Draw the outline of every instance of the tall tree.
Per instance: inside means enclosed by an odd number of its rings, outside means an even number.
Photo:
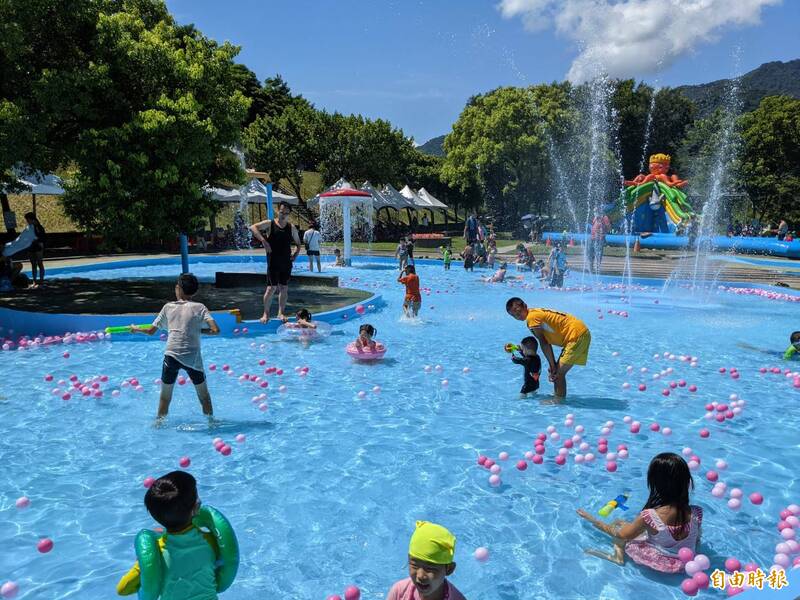
[[[474,185],[481,190],[490,216],[500,225],[516,225],[522,212],[530,209],[541,210],[545,206],[548,193],[549,166],[547,149],[551,138],[561,132],[569,118],[569,84],[536,85],[528,88],[499,88],[487,94],[471,98],[444,143],[446,154],[442,169],[442,180],[464,192]]]
[[[760,220],[768,219],[776,222],[781,219],[800,221],[800,146],[800,100],[785,96],[771,96],[763,99],[757,109],[742,116],[740,120],[743,140],[741,159],[741,181],[752,202],[754,216]]]
[[[320,114],[306,102],[298,102],[289,106],[276,116],[261,115],[245,130],[243,138],[249,164],[257,169],[268,172],[273,180],[286,179],[291,190],[298,198],[303,199],[301,189],[303,178],[303,171],[314,169],[319,158]]]
[[[192,28],[177,27],[160,0],[137,0],[123,3],[120,11],[99,13],[92,42],[93,52],[84,72],[95,88],[87,108],[81,115],[85,127],[77,137],[74,159],[79,170],[63,201],[67,214],[86,230],[103,234],[110,243],[125,246],[147,240],[165,239],[197,227],[216,207],[201,191],[204,184],[222,179],[237,180],[242,176],[237,162],[229,149],[237,142],[249,102],[237,88],[233,59],[239,50],[228,44],[218,45]]]

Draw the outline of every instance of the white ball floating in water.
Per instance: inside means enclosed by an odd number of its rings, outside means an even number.
[[[278,390],[280,393],[284,393],[288,390],[287,386],[283,385],[280,385],[282,386],[279,386]]]
[[[447,387],[449,384],[449,380],[447,379],[443,379],[441,382],[442,387]]]
[[[375,385],[372,389],[372,392],[378,394],[376,393],[380,393],[382,390],[382,389],[379,385]]]
[[[0,596],[5,599],[11,599],[16,597],[19,591],[19,587],[17,583],[13,581],[7,581],[0,586]]]
[[[365,391],[360,391],[357,393],[357,397],[362,399],[366,397],[366,395],[367,395]]]
[[[464,367],[462,370],[463,373],[466,374],[470,372],[470,367]]]

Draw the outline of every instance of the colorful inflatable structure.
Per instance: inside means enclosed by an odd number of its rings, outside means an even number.
[[[614,204],[609,216],[613,222],[620,222],[626,218],[631,219],[631,233],[674,233],[679,225],[692,218],[694,214],[685,194],[681,189],[687,182],[678,178],[676,174],[668,175],[671,159],[669,155],[659,153],[649,156],[649,174],[639,174],[632,180],[624,180],[625,187],[618,202]]]

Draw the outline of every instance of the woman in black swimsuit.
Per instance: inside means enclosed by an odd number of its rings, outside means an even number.
[[[32,226],[36,237],[35,241],[28,248],[31,265],[32,277],[33,282],[31,287],[37,287],[37,285],[43,283],[45,271],[43,261],[43,257],[46,239],[46,233],[44,228],[32,211],[23,215],[29,226]],[[37,280],[37,270],[39,275]]]

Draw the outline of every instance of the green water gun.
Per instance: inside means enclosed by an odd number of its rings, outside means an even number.
[[[504,349],[507,353],[512,353],[516,351],[520,352],[522,351],[521,347],[512,343],[509,343],[505,344]]]
[[[612,513],[614,509],[619,508],[623,510],[628,510],[628,508],[625,504],[628,498],[628,494],[619,494],[615,499],[610,501],[599,510],[598,514],[603,517],[608,517]]]
[[[152,326],[148,324],[138,325],[129,326],[131,325],[121,326],[110,326],[105,328],[105,333],[110,334],[131,333],[131,327],[141,330],[148,329]]]

